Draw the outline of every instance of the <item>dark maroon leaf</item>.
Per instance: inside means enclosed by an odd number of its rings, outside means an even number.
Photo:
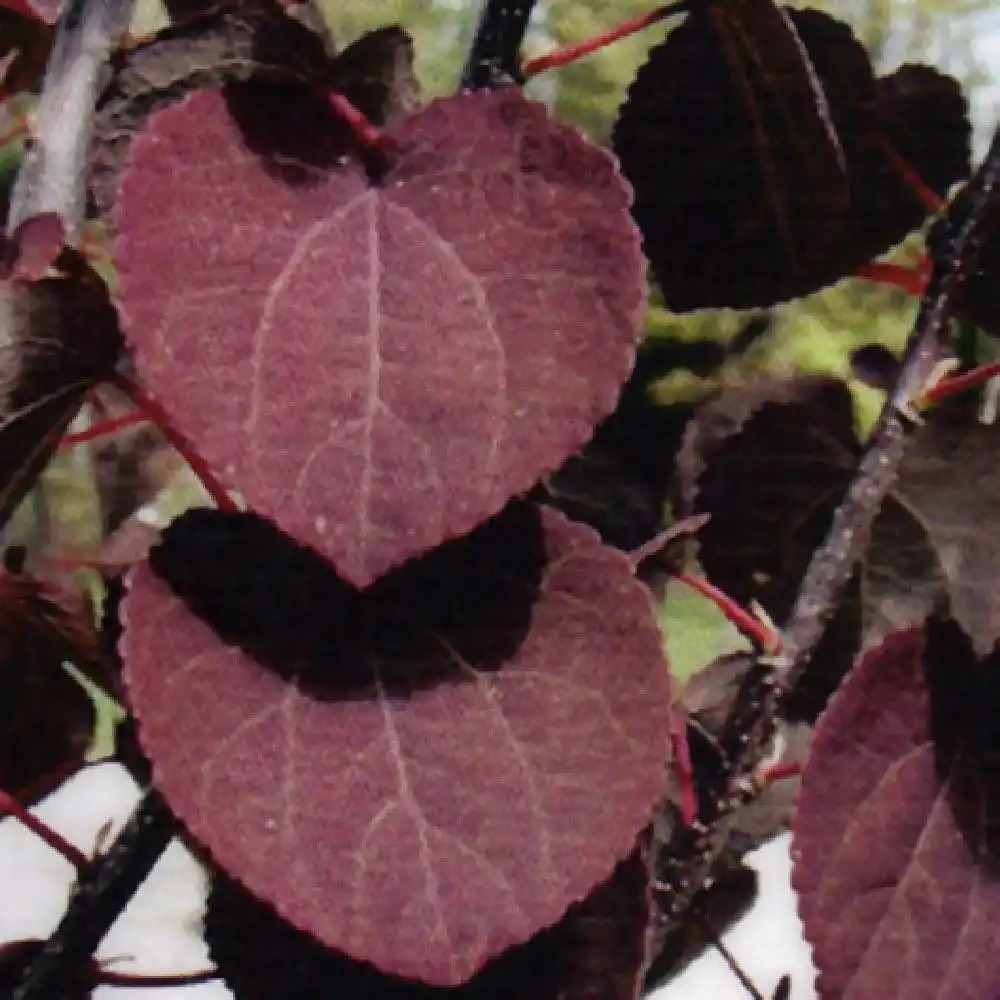
[[[887,143],[932,192],[943,198],[954,184],[970,176],[970,130],[968,104],[957,81],[928,66],[907,64],[878,81],[874,128],[858,138],[857,152],[850,157],[851,201],[842,244],[834,261],[838,270],[834,278],[850,274],[862,264],[885,252],[922,224],[929,212],[919,196],[903,178],[885,150]]]
[[[123,312],[139,370],[178,424],[220,474],[280,527],[333,560],[346,578],[363,585],[405,559],[468,530],[560,463],[591,436],[595,424],[612,409],[634,359],[636,334],[644,303],[644,264],[627,210],[628,193],[611,157],[510,89],[471,93],[437,102],[385,134],[395,151],[392,166],[376,188],[353,159],[346,161],[330,112],[319,101],[275,108],[262,98],[238,101],[242,129],[230,118],[223,95],[206,91],[160,113],[135,146],[122,197],[116,252]],[[177,225],[149,225],[151,198],[159,216]],[[178,173],[175,162],[199,163],[198,171]],[[247,153],[246,142],[262,147],[260,160]]]
[[[652,53],[630,90],[615,128],[614,147],[636,192],[634,214],[644,236],[645,249],[670,307],[680,312],[707,306],[751,307],[805,295],[852,272],[917,227],[927,212],[916,193],[903,181],[885,146],[892,143],[938,195],[969,172],[969,131],[965,105],[952,80],[926,68],[909,66],[876,85],[866,54],[846,26],[817,11],[780,10],[769,4],[716,3],[698,9]],[[751,17],[766,12],[770,45]],[[785,27],[773,21],[780,13]]]
[[[933,583],[946,589],[952,613],[969,635],[979,656],[989,652],[1000,637],[1000,595],[995,584],[1000,568],[1000,544],[995,526],[1000,518],[1000,430],[977,422],[973,408],[959,405],[941,409],[921,430],[902,465],[894,496],[924,534],[935,561],[933,576],[925,570],[917,573],[919,553],[915,543],[906,548],[896,546],[901,553],[910,552],[909,563],[895,560],[898,578],[893,589],[898,596],[919,587],[934,592]],[[875,540],[883,542],[881,531]]]
[[[163,31],[147,42],[113,55],[109,81],[98,98],[88,184],[94,204],[109,222],[130,144],[156,110],[174,103],[193,90],[256,77],[319,84],[329,72],[330,62],[323,39],[284,12],[278,0],[250,0],[236,4],[221,4]]]
[[[933,1000],[996,996],[1000,987],[1000,965],[990,944],[1000,912],[1000,886],[995,877],[994,833],[998,805],[996,716],[1000,706],[995,653],[978,663],[960,629],[949,623],[933,622],[894,634],[863,658],[821,716],[804,776],[794,831],[794,885],[799,894],[800,911],[819,972],[817,990],[824,1000],[906,997]]]
[[[742,604],[756,599],[778,623],[789,614],[810,557],[827,532],[834,510],[852,478],[860,451],[854,432],[851,398],[841,381],[819,377],[802,377],[790,380],[765,380],[728,389],[717,399],[702,407],[690,425],[679,460],[682,513],[710,513],[710,521],[699,531],[699,557],[710,579]],[[937,589],[937,577],[918,528],[915,535],[909,512],[891,498],[877,520],[874,544],[857,580],[852,582],[796,691],[785,702],[784,711],[789,719],[812,721],[853,661],[863,632],[869,641],[926,613]]]
[[[387,975],[324,946],[298,931],[220,872],[214,879],[206,919],[206,935],[213,959],[238,1000],[339,1000],[344,997],[371,1000],[509,1000],[515,996],[531,1000],[635,1000],[638,971],[642,961],[642,943],[648,915],[646,899],[647,870],[636,851],[617,866],[611,878],[594,889],[583,902],[572,907],[558,924],[491,961],[466,984],[450,988],[436,987]]]
[[[75,253],[66,250],[56,262],[62,274],[36,281],[11,280],[0,282],[0,324],[5,342],[0,347],[0,524],[4,524],[50,458],[60,436],[76,413],[88,388],[112,372],[122,345],[115,312],[108,300],[106,286]]]
[[[544,480],[536,492],[536,498],[597,529],[605,542],[629,552],[657,535],[665,526],[669,485],[674,473],[674,461],[685,427],[695,407],[692,403],[664,404],[652,395],[652,383],[682,369],[704,376],[718,370],[728,357],[724,346],[714,341],[687,342],[669,339],[649,338],[639,348],[634,371],[626,382],[614,412],[598,425],[593,438],[585,447]]]
[[[932,190],[943,193],[958,180],[967,177],[970,171],[970,126],[968,118],[968,103],[957,80],[929,66],[917,64],[905,64],[892,73],[877,80],[879,115],[886,137],[894,148]]]
[[[421,104],[419,83],[415,76],[413,40],[400,26],[389,26],[366,33],[342,51],[330,68],[329,85],[348,96],[354,106],[376,125],[393,124],[418,110]]]
[[[155,780],[179,816],[224,867],[301,929],[386,971],[442,984],[462,983],[493,956],[555,922],[625,855],[665,788],[671,703],[655,609],[625,555],[602,546],[593,532],[553,513],[515,504],[467,537],[447,544],[355,593],[310,555],[250,529],[266,562],[244,573],[257,554],[233,552],[233,534],[210,537],[187,515],[187,544],[169,554],[171,531],[154,563],[193,607],[215,619],[227,639],[275,658],[264,666],[220,639],[147,566],[134,570],[123,606],[121,650],[142,744],[153,761]],[[323,622],[274,623],[300,602],[322,602]],[[284,651],[247,632],[256,617],[262,632],[283,627]]]
[[[72,608],[66,596],[24,575],[0,573],[0,788],[30,802],[52,790],[67,772],[81,765],[93,737],[94,707],[87,693],[62,665],[69,661],[106,687],[110,677],[99,656],[97,636],[84,608]]]
[[[699,533],[701,558],[711,579],[740,601],[759,600],[779,620],[787,614],[810,553],[824,533],[837,501],[851,479],[859,450],[850,427],[850,400],[846,388],[835,380],[804,380],[787,385],[734,390],[703,408],[691,426],[684,452],[685,513],[711,513],[711,519]],[[1000,483],[994,484],[1000,464],[1000,437],[995,427],[978,423],[973,407],[958,403],[934,409],[902,460],[899,477],[876,521],[859,577],[865,645],[929,613],[945,602],[973,640],[977,653],[985,654],[1000,637],[1000,605],[994,583],[1000,564],[995,526],[1000,518]],[[757,408],[742,424],[732,416],[752,401]]]
[[[0,8],[0,77],[0,97],[5,99],[20,92],[34,89],[43,76],[52,45],[54,34],[53,22],[34,15],[31,6],[15,10],[15,5],[2,4]]]
[[[644,237],[646,250],[670,307],[678,312],[707,305],[754,306],[788,298],[810,261],[837,236],[847,206],[848,188],[842,151],[830,128],[857,114],[856,103],[871,100],[874,85],[866,56],[845,26],[810,11],[808,21],[796,13],[794,24],[772,3],[708,5],[695,11],[652,52],[629,91],[614,129],[614,148],[636,193],[634,213]],[[851,68],[844,86],[826,95],[829,111],[825,121],[796,32],[804,45],[811,39],[800,30],[814,25],[824,44],[808,48],[811,55],[846,56]],[[753,15],[761,17],[761,28],[753,29]]]

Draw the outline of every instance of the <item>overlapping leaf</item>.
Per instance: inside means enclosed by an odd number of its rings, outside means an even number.
[[[328,85],[347,96],[354,106],[376,125],[394,124],[420,108],[420,86],[414,72],[414,51],[412,38],[399,26],[387,26],[367,33],[345,48],[329,67]]]
[[[867,56],[847,26],[817,11],[780,10],[769,3],[742,4],[710,3],[691,14],[652,54],[632,85],[615,128],[614,147],[636,191],[635,214],[656,276],[672,309],[682,311],[703,307],[754,307],[805,295],[848,274],[916,229],[927,210],[905,181],[888,148],[892,145],[938,195],[969,172],[969,129],[965,106],[955,82],[925,67],[907,66],[884,80],[875,81]]]
[[[648,914],[646,896],[647,869],[637,851],[615,868],[615,872],[581,903],[573,906],[558,924],[496,958],[464,985],[444,989],[389,975],[325,947],[295,929],[229,879],[216,877],[209,900],[206,927],[211,956],[239,1000],[331,1000],[335,997],[363,997],[367,1000],[508,1000],[514,996],[534,1000],[635,1000]]]
[[[341,92],[376,125],[394,122],[419,108],[419,85],[414,74],[412,41],[405,31],[395,25],[367,32],[334,57],[325,38],[295,18],[293,11],[268,0],[212,8],[163,31],[148,42],[114,55],[110,79],[97,101],[94,144],[87,179],[96,209],[110,222],[130,144],[154,112],[176,102],[195,89],[259,80],[329,87]]]
[[[666,404],[654,399],[651,388],[653,383],[680,369],[701,373],[716,371],[726,360],[726,348],[714,341],[687,342],[669,339],[649,338],[639,348],[635,368],[624,387],[614,412],[597,426],[594,436],[578,455],[573,455],[537,489],[539,497],[573,519],[593,526],[607,543],[629,551],[654,537],[663,529],[669,486],[674,470],[674,457],[695,404],[689,402]]]
[[[758,601],[778,623],[790,612],[803,573],[815,547],[824,539],[833,511],[852,476],[858,451],[849,396],[838,381],[830,379],[805,377],[791,380],[768,380],[730,388],[701,408],[689,425],[678,462],[678,483],[683,513],[710,513],[710,520],[699,532],[699,557],[709,578],[740,602]],[[798,690],[785,702],[790,718],[812,721],[851,664],[857,649],[861,624],[860,596],[855,582],[848,588]]]
[[[444,545],[359,592],[337,579],[324,562],[253,517],[191,511],[171,527],[151,562],[226,639],[221,639],[146,566],[135,571],[123,607],[122,655],[142,742],[153,761],[155,780],[181,818],[224,867],[293,922],[328,944],[390,972],[444,985],[464,982],[490,958],[558,920],[626,855],[664,788],[671,698],[653,605],[624,555],[602,546],[592,530],[531,506],[513,505],[467,537]]]
[[[648,874],[638,852],[633,852],[581,903],[574,905],[558,924],[490,962],[467,983],[447,989],[390,976],[321,945],[295,929],[225,876],[216,876],[209,900],[205,931],[212,957],[239,1000],[325,1000],[329,996],[363,997],[367,1000],[506,1000],[512,996],[538,1000],[634,1000],[647,920],[646,885]]]
[[[711,520],[700,533],[701,557],[710,577],[739,600],[759,599],[779,620],[788,612],[810,553],[825,533],[834,509],[852,477],[859,449],[850,426],[850,398],[843,384],[831,379],[800,379],[783,385],[770,383],[730,391],[701,411],[690,431],[685,453],[686,512],[711,512]],[[1000,638],[1000,613],[994,583],[1000,562],[994,527],[1000,517],[1000,486],[994,487],[1000,442],[997,428],[979,423],[972,408],[957,403],[933,411],[905,455],[897,481],[875,522],[870,546],[860,568],[864,642],[869,643],[933,611],[945,597],[981,655]]]
[[[0,526],[4,524],[49,459],[63,431],[75,415],[87,389],[113,371],[121,345],[116,314],[108,300],[106,286],[77,255],[67,251],[60,256],[51,276],[33,280],[12,279],[0,282],[0,486]],[[45,220],[32,220],[26,224],[29,231]]]
[[[299,22],[286,15],[277,0],[252,0],[236,4],[222,4],[161,32],[153,39],[131,49],[120,50],[112,58],[109,81],[97,101],[95,117],[95,135],[88,173],[88,187],[98,211],[108,219],[115,202],[121,174],[132,139],[141,131],[151,113],[177,101],[192,90],[260,77],[297,81],[305,83],[323,81],[331,63],[322,39]]]
[[[94,707],[87,693],[63,666],[68,662],[106,684],[109,672],[101,665],[96,634],[83,609],[70,609],[66,598],[35,580],[18,573],[0,572],[0,789],[30,801],[51,790],[70,770],[82,764],[93,735]]]
[[[997,760],[996,719],[1000,706],[995,653],[978,663],[960,629],[951,623],[934,622],[890,636],[855,668],[820,720],[804,775],[794,831],[794,885],[799,894],[800,911],[819,972],[817,989],[822,1000],[904,997],[925,1000],[995,996],[1000,988],[1000,963],[991,944],[1000,911],[1000,882],[996,880]]]
[[[159,113],[134,149],[122,196],[116,252],[124,314],[138,369],[187,435],[226,481],[243,492],[252,506],[331,559],[345,577],[362,586],[405,559],[472,528],[578,448],[613,406],[634,359],[636,333],[644,301],[644,264],[627,209],[629,194],[609,155],[547,118],[544,109],[511,90],[463,94],[434,104],[386,132],[393,163],[375,187],[354,160],[344,158],[343,134],[323,102],[270,103],[260,90],[251,102],[233,97],[239,127],[219,93],[203,92]],[[155,197],[157,219],[177,221],[152,225],[149,212]],[[180,162],[199,165],[195,171],[177,171]]]

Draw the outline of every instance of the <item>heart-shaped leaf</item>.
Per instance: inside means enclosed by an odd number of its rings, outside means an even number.
[[[837,378],[802,377],[733,387],[702,408],[690,426],[680,462],[686,514],[712,515],[699,534],[700,558],[712,580],[740,601],[758,600],[779,620],[789,612],[811,552],[824,536],[835,509],[853,477],[861,448],[853,432],[850,394]],[[971,638],[978,655],[986,654],[1000,638],[1000,596],[994,582],[1000,567],[996,525],[1000,519],[1000,485],[994,486],[1000,466],[1000,432],[979,422],[973,407],[962,401],[937,407],[918,431],[900,465],[899,476],[874,523],[870,545],[858,569],[865,645],[934,611],[946,597],[952,613]],[[852,641],[841,635],[829,650],[844,669],[852,654]]]
[[[531,505],[513,504],[483,526],[357,591],[337,578],[326,563],[254,516],[191,511],[168,528],[151,560],[171,586],[144,565],[133,572],[122,608],[124,632],[120,645],[141,742],[153,762],[155,779],[177,814],[225,868],[302,930],[385,971],[439,984],[463,983],[491,957],[554,923],[627,855],[666,787],[671,702],[669,677],[650,593],[635,579],[628,557],[601,544],[593,530]],[[225,641],[170,591],[172,586],[226,637]]]
[[[908,66],[876,82],[868,57],[848,26],[816,10],[781,10],[768,1],[716,2],[700,5],[652,53],[630,89],[614,129],[614,147],[637,194],[634,211],[654,273],[670,307],[678,312],[707,307],[761,307],[807,294],[853,272],[918,227],[928,211],[901,171],[900,157],[938,196],[969,173],[969,127],[966,105],[954,80],[923,66]]]
[[[995,996],[1000,988],[1000,959],[991,944],[1000,914],[1000,883],[996,880],[998,803],[996,718],[1000,707],[996,653],[978,662],[960,628],[949,622],[934,622],[892,635],[856,666],[819,721],[802,784],[793,833],[794,885],[799,895],[800,912],[819,972],[817,991],[822,1000],[882,1000],[888,996],[940,1000]]]
[[[241,1000],[333,1000],[334,996],[370,1000],[501,1000],[520,996],[533,1000],[636,1000],[649,915],[647,896],[648,871],[640,849],[618,864],[610,878],[595,888],[581,903],[574,905],[556,925],[537,934],[525,944],[506,950],[463,985],[446,989],[388,975],[318,943],[314,938],[298,931],[230,879],[217,874],[209,900],[205,931],[212,958],[227,984]]]
[[[324,102],[258,88],[250,95],[230,95],[238,125],[221,93],[203,92],[159,113],[134,145],[122,195],[115,255],[127,331],[141,375],[219,474],[291,535],[323,552],[350,581],[362,586],[405,559],[471,529],[581,446],[612,407],[634,360],[637,331],[645,300],[644,263],[628,212],[629,193],[610,156],[512,90],[469,93],[443,100],[386,131],[393,163],[376,185],[345,151],[342,130]]]

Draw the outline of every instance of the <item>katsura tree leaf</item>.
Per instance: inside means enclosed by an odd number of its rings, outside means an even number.
[[[820,719],[804,775],[793,833],[794,885],[799,895],[800,912],[819,972],[816,989],[823,1000],[912,997],[940,999],[995,996],[1000,986],[1000,963],[991,944],[1000,910],[1000,883],[996,881],[997,759],[996,717],[1000,706],[996,653],[977,661],[960,628],[949,622],[933,621],[892,635],[859,662]]]
[[[854,473],[858,451],[850,397],[839,381],[811,375],[792,379],[766,379],[728,388],[717,398],[701,407],[689,425],[678,459],[678,487],[682,514],[709,513],[711,518],[698,532],[699,558],[709,579],[741,603],[757,600],[779,624],[789,614],[811,554],[825,537],[835,508]],[[784,703],[790,719],[812,721],[853,661],[859,641],[861,611],[857,582],[851,583],[795,692]]]
[[[632,85],[614,130],[614,147],[636,192],[634,212],[656,277],[672,310],[761,306],[805,295],[837,280],[888,249],[920,224],[927,211],[893,166],[885,144],[892,144],[939,195],[969,172],[969,129],[966,107],[954,81],[927,68],[908,66],[882,81],[874,79],[868,57],[847,26],[818,11],[783,10],[768,3],[719,3],[699,8],[654,51]]]
[[[49,459],[65,429],[78,410],[87,389],[112,373],[122,345],[116,315],[109,301],[106,286],[78,255],[68,250],[59,255],[52,276],[31,281],[14,278],[0,282],[0,527],[5,523]],[[37,220],[32,219],[25,226],[31,229]]]
[[[946,192],[950,186],[970,173],[971,141],[968,103],[958,80],[929,66],[908,63],[878,80],[879,117],[886,136],[896,151],[917,170],[921,179],[935,191]],[[911,203],[909,212],[915,211]]]
[[[835,508],[852,477],[860,451],[851,426],[849,391],[838,379],[800,378],[786,383],[769,381],[730,390],[701,410],[690,426],[680,465],[686,513],[711,513],[711,520],[699,531],[700,557],[711,579],[742,602],[757,598],[779,622],[789,611],[810,554],[825,533]],[[1000,565],[1000,551],[993,527],[1000,517],[1000,482],[993,486],[1000,457],[1000,435],[995,427],[980,424],[972,407],[959,402],[934,408],[902,459],[898,478],[874,524],[869,548],[859,568],[858,587],[865,646],[947,604],[982,655],[1000,638],[1000,607],[993,582]]]
[[[903,596],[922,586],[924,607],[928,607],[935,583],[948,594],[951,613],[971,638],[977,655],[986,655],[1000,638],[1000,597],[995,584],[1000,567],[1000,544],[995,527],[1000,518],[1000,428],[979,423],[972,407],[959,405],[941,409],[919,432],[902,465],[893,495],[899,505],[896,532],[909,531],[909,544],[896,546],[897,555],[892,564],[896,569],[895,592]],[[879,521],[876,539],[883,544],[886,530]],[[916,527],[925,538],[914,537]]]
[[[150,564],[133,571],[122,607],[124,671],[143,746],[153,762],[155,780],[185,824],[225,868],[302,930],[384,971],[442,985],[463,983],[492,957],[554,923],[626,856],[665,788],[671,706],[669,677],[650,593],[635,579],[628,557],[602,545],[592,530],[532,505],[513,504],[470,535],[443,545],[359,592],[336,577],[328,564],[253,516],[190,511],[168,529]]]
[[[335,997],[362,997],[369,1000],[501,1000],[519,996],[533,1000],[635,1000],[644,933],[648,919],[646,892],[648,872],[637,850],[617,866],[609,879],[594,889],[582,902],[573,906],[557,924],[495,958],[466,983],[447,989],[388,975],[325,946],[290,925],[223,873],[216,874],[209,898],[205,932],[212,958],[239,1000],[331,1000]]]
[[[472,528],[579,448],[613,407],[632,364],[644,301],[644,263],[627,209],[629,193],[611,157],[512,89],[463,94],[437,103],[385,132],[393,162],[376,187],[345,150],[342,131],[322,101],[269,102],[265,91],[230,96],[238,126],[221,94],[205,91],[161,112],[134,146],[121,200],[116,258],[124,319],[139,372],[219,474],[243,493],[251,506],[332,560],[346,578],[362,586],[407,558]],[[176,225],[149,225],[153,197],[158,218],[176,218]],[[198,163],[197,172],[177,172],[177,162]]]
[[[317,84],[329,73],[330,61],[322,38],[285,13],[277,0],[250,0],[236,4],[222,4],[160,32],[156,37],[133,48],[120,50],[112,57],[108,81],[99,96],[96,107],[95,132],[88,173],[88,188],[97,209],[109,222],[130,144],[156,110],[176,102],[195,89],[250,79],[256,76]]]
[[[29,802],[52,790],[70,771],[83,764],[94,731],[94,706],[85,689],[64,666],[67,661],[105,687],[111,676],[100,655],[97,637],[86,608],[73,607],[70,599],[53,588],[20,573],[0,572],[0,788]]]

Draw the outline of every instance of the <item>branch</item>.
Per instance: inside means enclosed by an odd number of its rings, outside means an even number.
[[[95,105],[101,74],[113,46],[128,27],[134,0],[69,0],[61,16],[39,100],[35,110],[31,137],[13,188],[5,232],[9,237],[30,217],[45,213],[57,214],[62,221],[68,237],[75,237],[85,209],[84,177],[92,134]]]
[[[914,402],[926,392],[931,376],[946,354],[950,335],[949,323],[966,277],[975,264],[995,219],[990,204],[1000,179],[1000,132],[998,128],[986,158],[969,185],[969,208],[964,217],[954,222],[950,242],[942,258],[937,261],[918,314],[897,379],[845,497],[837,509],[825,541],[813,555],[784,629],[785,643],[782,655],[775,661],[776,678],[783,692],[792,688],[801,677],[840,600],[842,593],[869,541],[872,525],[895,478],[914,422],[909,415]]]
[[[914,421],[908,415],[913,402],[924,395],[928,382],[948,347],[949,322],[967,274],[973,268],[996,217],[990,203],[1000,181],[1000,129],[982,166],[969,184],[969,212],[951,223],[952,232],[946,251],[937,260],[892,391],[847,494],[836,511],[826,539],[811,560],[784,631],[784,647],[777,657],[753,656],[719,740],[720,764],[699,787],[699,823],[685,827],[668,811],[655,821],[650,846],[653,897],[658,909],[647,935],[647,965],[661,950],[666,933],[684,913],[706,878],[727,837],[721,821],[757,795],[756,768],[770,739],[779,700],[800,679],[867,544],[873,522],[895,478]]]
[[[520,67],[520,50],[535,0],[487,0],[485,5],[462,77],[461,83],[462,89],[479,89],[500,87],[523,82]]]
[[[148,790],[138,805],[133,815],[109,850],[94,863],[89,872],[78,884],[65,915],[54,932],[28,967],[20,984],[11,995],[11,1000],[46,1000],[67,995],[79,969],[88,962],[99,944],[168,845],[175,832],[175,820],[158,791]]]

